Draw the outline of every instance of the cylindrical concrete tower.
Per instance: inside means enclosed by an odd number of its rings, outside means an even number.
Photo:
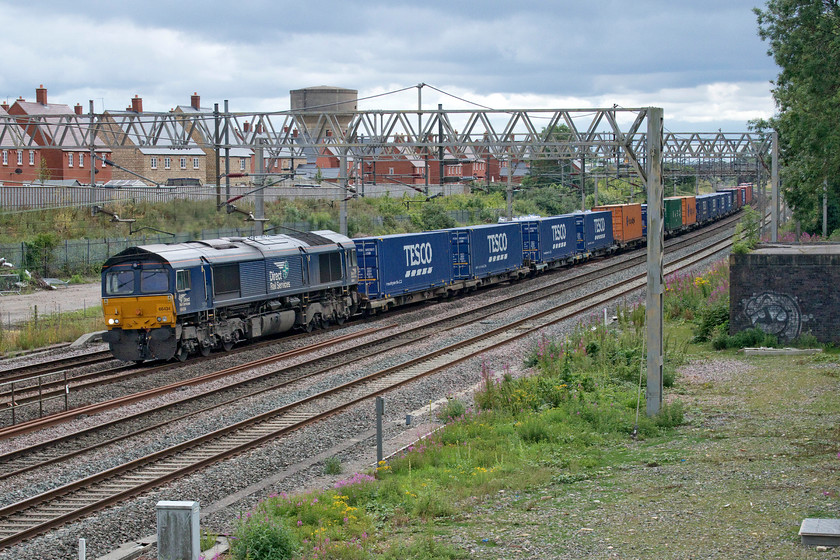
[[[290,91],[291,111],[313,112],[313,114],[334,113],[342,130],[346,130],[351,118],[350,113],[357,111],[358,90],[327,86],[319,86]],[[310,135],[316,138],[326,136],[329,125],[323,122],[319,123],[317,116],[310,117],[304,116],[304,122]]]

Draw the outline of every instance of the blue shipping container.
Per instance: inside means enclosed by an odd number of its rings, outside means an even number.
[[[369,299],[376,299],[404,294],[441,286],[451,283],[452,265],[449,233],[444,231],[427,232],[355,239],[359,272],[359,292],[366,295]]]
[[[648,220],[647,217],[647,204],[643,204],[641,205],[642,209],[642,215],[643,233],[643,237],[647,237]]]
[[[705,194],[703,195],[696,195],[696,200],[697,222],[700,223],[713,219],[713,215],[711,211],[712,200],[715,195],[709,194]]]
[[[523,265],[523,248],[521,228],[519,223],[507,223],[482,225],[460,228],[449,229],[452,255],[453,279],[483,278],[519,268]]]
[[[710,200],[710,212],[712,219],[717,219],[724,214],[724,201],[725,195],[721,193],[712,193]]]
[[[734,201],[734,191],[718,191],[723,195],[722,198],[723,205],[721,206],[721,210],[722,214],[729,213],[732,209]]]
[[[523,257],[534,263],[546,263],[565,259],[574,255],[576,243],[575,238],[575,224],[573,215],[563,215],[519,222],[521,228],[523,248]]]
[[[608,247],[613,245],[612,213],[608,211],[589,211],[581,213],[577,213],[573,215],[575,219],[577,244],[577,250],[579,253],[594,252]]]

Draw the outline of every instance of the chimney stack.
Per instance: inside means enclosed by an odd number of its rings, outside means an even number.
[[[6,101],[2,101],[4,102],[0,102],[0,108],[1,106],[3,110],[8,111],[8,110],[10,106],[9,105]]]
[[[138,113],[143,113],[142,104],[142,99],[138,95],[134,95],[136,96],[131,100],[131,111]]]
[[[200,96],[196,93],[198,92],[194,92],[194,93],[191,97],[191,107],[196,110],[200,110]]]
[[[77,103],[74,108],[74,111],[76,115],[82,115],[83,113],[83,109],[81,105]]]
[[[47,89],[41,84],[39,88],[36,89],[36,102],[43,105],[47,105]]]
[[[262,123],[258,123],[255,128],[257,133],[260,134],[264,133],[263,132],[263,127]]]
[[[293,129],[293,137],[296,138],[298,137],[298,131],[297,129]]]
[[[250,125],[249,121],[244,121],[243,126],[243,131],[246,133],[250,132]]]

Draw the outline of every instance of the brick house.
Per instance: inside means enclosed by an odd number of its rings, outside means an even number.
[[[135,96],[131,101],[131,105],[124,111],[105,111],[103,118],[103,125],[112,127],[115,131],[125,134],[125,148],[115,149],[112,161],[121,168],[115,167],[113,173],[114,180],[134,179],[138,177],[123,169],[129,170],[139,175],[147,183],[164,185],[169,181],[197,180],[202,184],[206,182],[207,174],[207,155],[194,140],[190,140],[184,148],[170,148],[170,139],[160,138],[159,145],[148,145],[144,129],[151,127],[153,116],[146,121],[143,117],[142,98]],[[172,133],[183,138],[184,130],[176,130]]]
[[[0,147],[0,184],[11,185],[27,184],[38,180],[41,173],[41,150],[32,148]],[[25,146],[31,145],[32,139],[22,128],[19,132],[20,137],[14,145]],[[8,105],[4,103],[0,105],[0,116],[8,115]],[[13,139],[8,138],[7,144]]]
[[[15,167],[29,171],[35,170],[34,178],[38,180],[41,170],[41,161],[45,162],[50,179],[54,181],[77,181],[81,184],[90,184],[90,165],[96,165],[96,183],[103,183],[111,180],[111,169],[100,160],[90,162],[90,148],[53,148],[45,147],[38,150],[40,154],[29,155],[26,150],[17,151],[7,157],[14,157],[14,162],[9,161],[9,165],[16,165],[19,160],[23,162],[23,167]],[[74,110],[65,104],[47,103],[47,89],[42,86],[36,89],[36,102],[28,102],[20,97],[7,111],[9,115],[20,116],[19,124],[38,146],[48,146],[52,144],[58,125],[65,123],[70,115],[82,115],[82,106],[77,104]],[[61,127],[63,131],[72,136],[73,142],[81,146],[87,130],[86,119],[80,119],[78,127]],[[112,153],[98,138],[95,143],[96,156],[108,159]],[[42,117],[42,125],[37,128],[29,126],[26,117]]]
[[[216,169],[216,155],[214,138],[205,138],[200,129],[194,128],[191,133],[191,138],[204,154],[204,175],[201,181],[206,184],[215,184],[218,175],[224,172],[225,159],[225,151],[220,149],[220,163],[221,171]],[[255,169],[254,155],[253,150],[233,147],[229,150],[230,164],[230,173],[253,173]],[[213,109],[200,107],[200,97],[196,92],[191,96],[190,105],[178,105],[173,112],[194,117],[200,115],[205,117],[205,124],[209,130],[214,130],[213,115]],[[250,177],[232,177],[229,182],[233,185],[246,184],[250,183]],[[237,135],[236,130],[232,134]],[[223,177],[221,183],[225,182]]]

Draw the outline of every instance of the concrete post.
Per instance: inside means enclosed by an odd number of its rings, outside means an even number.
[[[264,205],[264,188],[259,188],[255,193],[255,205],[254,209],[255,223],[254,227],[255,235],[260,236],[264,234],[264,220],[265,216]],[[265,174],[264,145],[267,141],[263,138],[258,138],[256,142],[255,156],[256,160],[256,172],[257,176],[255,182],[257,187],[264,187],[265,183]]]
[[[194,501],[160,501],[156,504],[157,522],[157,542],[158,560],[198,560],[200,553],[199,503]]]
[[[771,242],[778,242],[778,232],[780,221],[779,217],[780,201],[780,192],[779,169],[778,161],[779,157],[778,134],[775,130],[771,137],[772,144],[771,149],[771,181],[772,195],[771,220],[772,224],[771,231]]]
[[[659,413],[662,402],[663,374],[663,305],[664,289],[663,266],[664,242],[664,190],[662,178],[663,108],[647,108],[647,180],[648,216],[646,319],[647,351],[647,368],[646,409],[648,417]]]
[[[384,456],[383,447],[383,420],[385,404],[383,398],[378,396],[375,401],[376,415],[376,433],[377,455],[377,465],[382,461]]]

